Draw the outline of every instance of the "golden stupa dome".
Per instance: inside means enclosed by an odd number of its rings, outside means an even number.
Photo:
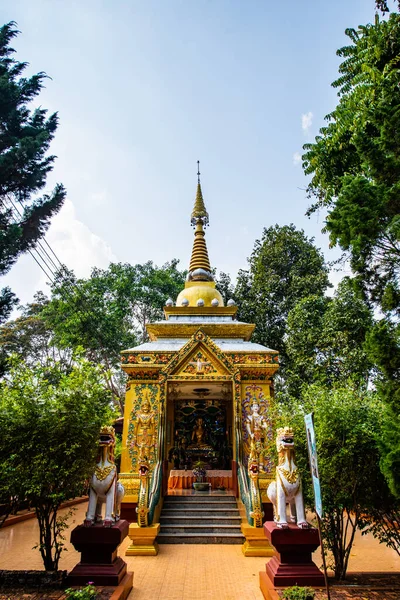
[[[183,290],[179,294],[176,301],[176,306],[206,307],[215,306],[224,306],[224,302],[222,296],[215,286],[215,282],[209,281],[187,281]]]

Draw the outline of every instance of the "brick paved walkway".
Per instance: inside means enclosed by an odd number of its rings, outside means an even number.
[[[241,551],[241,546],[221,545],[162,545],[158,557],[125,557],[124,552],[130,540],[126,539],[121,546],[119,552],[128,564],[128,569],[134,572],[134,587],[128,600],[264,600],[259,587],[258,572],[265,569],[265,564],[268,559],[244,557]],[[4,529],[0,530],[0,569],[43,569],[39,551],[31,549],[37,543],[38,533],[36,518]],[[383,545],[379,545],[371,536],[357,536],[351,557],[349,571],[379,571],[392,572],[400,570],[400,562],[397,554]],[[68,542],[60,563],[60,568],[70,570],[79,560],[79,555]],[[77,506],[72,527],[83,521],[86,505]],[[386,600],[385,596],[380,596],[363,594],[360,598]],[[318,566],[321,562],[317,553],[314,558]],[[355,595],[346,597],[355,600]]]

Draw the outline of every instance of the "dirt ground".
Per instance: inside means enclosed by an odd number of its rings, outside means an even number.
[[[11,589],[6,591],[0,591],[0,600],[65,600],[66,596],[64,590],[48,590],[38,591],[22,589]],[[109,600],[115,588],[98,588],[98,600]]]

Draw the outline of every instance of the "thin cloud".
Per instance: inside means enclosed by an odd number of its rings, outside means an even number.
[[[109,263],[116,260],[116,258],[107,242],[97,235],[93,233],[89,227],[77,218],[75,207],[71,200],[67,199],[59,214],[54,217],[47,235],[47,239],[59,257],[69,268],[73,269],[78,277],[89,277],[92,267],[107,268]]]
[[[293,162],[294,166],[297,166],[301,164],[302,158],[301,154],[299,152],[295,152],[293,155]]]
[[[303,132],[308,133],[312,125],[313,115],[313,114],[310,110],[307,114],[302,114],[301,120]]]

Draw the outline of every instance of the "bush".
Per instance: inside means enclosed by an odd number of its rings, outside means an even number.
[[[288,588],[283,591],[283,597],[282,595],[283,600],[314,600],[315,592],[313,588],[307,587],[303,587],[293,586]]]
[[[88,585],[83,588],[76,590],[70,588],[66,589],[66,600],[97,600],[98,596],[96,588],[89,581]]]
[[[384,508],[386,513],[391,508],[395,508],[385,480],[379,468],[380,462],[379,440],[384,414],[384,406],[375,393],[358,389],[351,381],[331,388],[317,384],[306,386],[302,394],[302,403],[294,400],[278,405],[279,415],[276,420],[277,426],[288,425],[293,426],[296,443],[296,463],[302,476],[304,498],[306,507],[313,509],[314,501],[311,482],[309,474],[307,445],[304,430],[304,414],[313,412],[317,442],[318,464],[321,483],[324,516],[321,523],[321,533],[324,540],[325,550],[329,551],[328,567],[332,567],[338,580],[345,578],[354,537],[357,529],[361,530],[371,524],[369,516]]]
[[[39,536],[38,545],[46,571],[56,571],[64,545],[64,534],[69,513],[59,516],[60,505],[66,501],[81,495],[83,485],[93,472],[98,444],[98,437],[101,426],[110,422],[110,395],[105,391],[103,378],[100,368],[77,356],[67,373],[57,361],[49,362],[46,367],[29,365],[17,357],[11,358],[8,376],[0,381],[0,501],[9,504],[14,497],[28,501],[35,510],[39,526]]]

